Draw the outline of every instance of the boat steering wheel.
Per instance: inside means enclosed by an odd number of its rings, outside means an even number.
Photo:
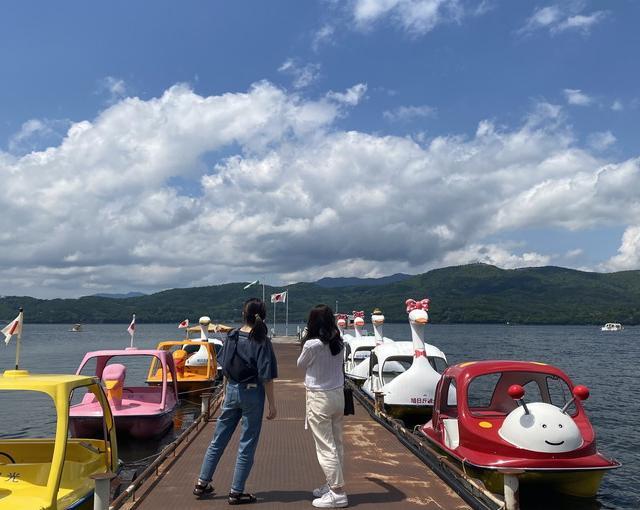
[[[4,452],[0,452],[0,456],[6,457],[10,462],[8,463],[14,464],[16,463],[14,458],[9,454]]]

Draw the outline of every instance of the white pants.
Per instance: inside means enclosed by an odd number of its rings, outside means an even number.
[[[339,489],[344,486],[343,465],[343,432],[344,410],[344,396],[343,387],[327,391],[307,391],[307,420],[313,434],[318,461],[325,474],[328,485],[333,489]]]

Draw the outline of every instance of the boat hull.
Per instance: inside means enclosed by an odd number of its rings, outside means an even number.
[[[609,470],[617,468],[619,464],[614,462],[609,467],[583,467],[559,469],[515,468],[511,470],[518,477],[520,490],[535,493],[540,493],[540,489],[548,490],[567,496],[583,498],[594,498],[597,494],[604,474]],[[504,494],[504,474],[499,469],[479,466],[473,464],[467,458],[461,459],[450,450],[439,443],[423,430],[422,434],[437,451],[442,453],[451,459],[470,477],[481,480],[489,491],[498,494]]]
[[[424,421],[430,419],[433,411],[433,406],[423,405],[416,406],[414,405],[395,405],[385,404],[384,407],[387,414],[395,418],[417,423],[424,423]]]
[[[523,490],[538,490],[542,488],[573,497],[588,498],[594,498],[597,494],[603,477],[606,471],[602,470],[558,471],[541,471],[531,470],[518,475],[519,482]],[[497,471],[477,468],[467,468],[468,472],[472,473],[484,483],[489,491],[502,495],[504,485],[503,474]]]
[[[116,427],[118,437],[122,436],[126,436],[137,439],[154,439],[163,436],[173,425],[173,418],[174,410],[159,414],[147,416],[114,416]],[[97,438],[102,437],[103,432],[102,425],[102,417],[86,416],[72,416],[70,420],[71,432],[73,437],[84,438]]]

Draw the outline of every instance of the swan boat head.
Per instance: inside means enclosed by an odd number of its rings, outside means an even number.
[[[372,313],[371,320],[373,327],[376,345],[382,344],[384,340],[383,331],[383,326],[385,318],[382,312],[379,308],[375,308]]]

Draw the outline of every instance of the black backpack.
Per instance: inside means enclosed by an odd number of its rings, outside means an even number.
[[[237,330],[228,335],[224,348],[222,368],[224,376],[233,381],[240,383],[258,383],[258,372],[257,367],[253,366],[250,362],[242,357],[238,351],[239,332]]]

